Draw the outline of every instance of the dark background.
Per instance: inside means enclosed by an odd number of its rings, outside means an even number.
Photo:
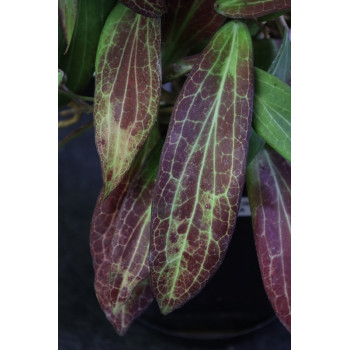
[[[102,186],[100,167],[94,141],[93,128],[68,143],[59,151],[58,160],[59,176],[58,191],[59,205],[58,268],[59,287],[58,294],[58,327],[59,349],[64,350],[80,349],[85,350],[123,349],[127,350],[190,349],[265,350],[290,350],[290,335],[275,317],[264,292],[256,257],[250,222],[250,218],[239,218],[228,252],[221,267],[201,293],[182,308],[166,316],[161,315],[155,301],[150,307],[130,328],[125,337],[119,337],[107,320],[97,301],[93,287],[93,272],[89,246],[89,237],[90,223],[96,199]],[[59,130],[59,141],[78,126]],[[79,126],[92,119],[92,115],[83,115]]]

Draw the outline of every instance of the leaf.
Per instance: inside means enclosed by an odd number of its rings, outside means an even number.
[[[285,30],[283,38],[282,44],[277,55],[275,59],[272,63],[268,71],[271,74],[275,76],[289,85],[291,81],[291,43],[289,37],[289,31]]]
[[[105,20],[115,4],[115,0],[78,0],[78,13],[74,31],[69,49],[66,55],[59,56],[59,68],[63,70],[67,76],[67,81],[66,85],[73,93],[82,93],[88,84],[93,75],[96,53],[98,42]]]
[[[121,4],[117,4],[107,20],[101,36],[96,59],[96,79],[94,112],[96,145],[100,157],[105,188],[104,199],[108,196],[119,183],[131,165],[135,156],[147,137],[156,120],[161,89],[160,26],[160,19],[145,17],[138,14]]]
[[[255,68],[255,82],[253,120],[253,126],[256,132],[272,147],[285,158],[290,162],[291,160],[291,88],[286,84],[277,78],[262,70]]]
[[[163,84],[170,81],[175,79],[190,72],[197,60],[199,56],[200,55],[195,55],[191,56],[188,56],[174,63],[170,64],[163,70],[162,77],[162,82]]]
[[[247,168],[247,189],[252,215],[253,228],[260,267],[265,289],[271,303],[277,315],[286,328],[290,331],[291,323],[291,222],[291,169],[290,164],[272,149],[268,147],[259,153],[250,164]]]
[[[64,35],[67,45],[64,53],[66,53],[68,50],[71,40],[76,20],[78,8],[78,1],[76,0],[59,0],[58,2],[58,6],[59,14],[63,29]]]
[[[132,179],[143,164],[150,151],[159,139],[159,133],[156,127],[154,128],[144,146],[130,169],[119,185],[113,191],[107,199],[102,202],[103,189],[98,198],[91,222],[90,241],[90,248],[92,257],[95,276],[94,283],[95,292],[100,305],[106,316],[116,329],[118,331],[125,328],[120,323],[120,319],[118,315],[113,315],[112,311],[113,307],[110,301],[109,286],[109,281],[111,262],[110,249],[117,219],[123,201],[126,195]]]
[[[251,163],[251,162],[255,157],[264,147],[265,143],[264,139],[259,136],[254,130],[255,129],[251,128],[249,143],[249,148],[247,160],[247,165]]]
[[[254,66],[266,71],[267,71],[278,54],[281,43],[281,40],[277,39],[259,39],[253,41],[254,64]]]
[[[152,196],[157,174],[161,149],[162,144],[160,142],[152,152],[149,159],[135,177],[131,185],[120,209],[113,236],[111,247],[111,259],[110,280],[109,284],[110,290],[110,299],[113,306],[113,313],[116,313],[120,308],[130,297],[135,287],[143,280],[148,278],[150,271],[148,258],[149,254],[151,208]]]
[[[58,69],[58,87],[60,86],[63,80],[64,76],[64,72],[62,70]]]
[[[287,10],[291,8],[291,0],[217,0],[215,4],[215,8],[217,12],[231,18],[254,18],[263,16],[272,13],[280,11]]]
[[[249,131],[251,122],[253,95],[253,77],[252,46],[249,31],[243,23],[231,21],[218,31],[200,57],[188,77],[175,105],[162,153],[152,205],[152,225],[150,255],[152,286],[162,313],[166,314],[179,307],[199,292],[221,264],[232,234],[238,212],[244,180]]]
[[[189,50],[196,44],[204,39],[211,38],[214,33],[218,30],[225,21],[225,17],[216,13],[213,8],[215,0],[168,0],[168,10],[167,14],[163,15],[162,22],[162,60],[164,66],[174,62],[188,54]]]
[[[137,13],[148,17],[159,17],[163,15],[167,10],[167,8],[165,0],[121,0],[121,3],[130,8]]]

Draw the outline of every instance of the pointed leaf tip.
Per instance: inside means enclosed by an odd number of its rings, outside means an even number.
[[[159,104],[161,80],[160,57],[160,19],[145,17],[118,3],[108,18],[101,35],[96,60],[96,78],[94,111],[95,125],[95,137],[97,149],[100,157],[105,188],[104,199],[108,196],[118,184],[131,165],[135,156],[147,137],[155,122]]]
[[[76,21],[78,9],[78,1],[76,0],[59,0],[58,2],[58,6],[59,14],[65,39],[67,44],[64,54],[66,54],[69,48],[73,33]]]
[[[253,83],[252,43],[249,31],[243,23],[231,21],[217,32],[199,58],[186,81],[174,108],[162,154],[157,181],[152,204],[152,226],[150,256],[152,286],[162,313],[166,314],[179,307],[199,292],[208,281],[220,265],[228,246],[237,216],[245,174],[245,167],[252,113]]]

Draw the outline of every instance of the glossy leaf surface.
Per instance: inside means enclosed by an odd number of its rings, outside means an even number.
[[[94,285],[97,298],[101,307],[109,320],[119,333],[126,325],[120,322],[126,319],[119,318],[120,314],[114,315],[112,311],[113,306],[110,300],[109,286],[109,282],[111,266],[111,261],[110,250],[118,214],[131,182],[133,178],[144,162],[149,152],[159,140],[159,134],[156,128],[154,129],[129,171],[122,181],[113,191],[107,199],[102,202],[103,194],[103,189],[100,194],[93,214],[90,235],[90,248],[92,256],[95,276]],[[121,314],[125,311],[120,310]]]
[[[115,0],[78,0],[78,13],[76,23],[69,50],[66,54],[59,57],[59,68],[63,70],[67,76],[67,81],[66,85],[73,93],[81,93],[86,87],[93,75],[97,47],[101,31],[103,27],[105,20],[115,4]]]
[[[271,74],[275,76],[289,85],[290,85],[291,81],[291,43],[289,37],[289,32],[285,30],[282,43],[278,53],[275,59],[272,63],[268,71]]]
[[[290,86],[286,84],[279,79],[262,70],[255,68],[254,104],[253,117],[253,126],[256,132],[272,147],[285,158],[290,162],[291,160],[291,90]]]
[[[140,282],[148,277],[150,272],[149,263],[150,222],[151,220],[151,207],[153,190],[155,185],[161,149],[162,144],[159,144],[151,153],[150,157],[143,167],[136,175],[131,185],[120,209],[112,241],[111,250],[110,294],[110,299],[113,304],[113,312],[115,312],[128,300],[134,289]]]
[[[58,2],[58,6],[59,14],[66,42],[66,47],[65,52],[67,52],[71,41],[76,20],[78,8],[78,1],[76,0],[59,0]]]
[[[252,18],[264,16],[278,11],[287,10],[291,8],[291,0],[217,0],[215,6],[217,12],[231,18]]]
[[[165,0],[121,0],[121,4],[122,3],[126,6],[127,6],[137,13],[148,17],[159,17],[163,15],[166,11],[167,9]]]
[[[118,4],[107,19],[106,24],[101,35],[96,61],[96,79],[94,113],[96,146],[100,157],[105,188],[104,199],[108,196],[119,183],[129,168],[135,156],[147,137],[156,119],[160,95],[161,80],[160,55],[160,19],[141,16],[122,4]]]
[[[174,62],[185,56],[194,45],[204,39],[210,38],[221,26],[225,20],[225,17],[218,14],[214,11],[214,4],[215,0],[168,0],[168,13],[162,17],[162,34],[163,50],[162,59],[164,65]]]
[[[231,21],[218,31],[200,57],[186,81],[175,106],[163,149],[153,201],[151,246],[150,253],[152,284],[161,311],[166,314],[179,307],[201,290],[220,265],[225,253],[233,231],[239,207],[245,172],[245,166],[252,112],[253,84],[252,46],[249,31],[243,23]]]
[[[252,215],[253,227],[260,268],[266,292],[273,307],[277,315],[286,328],[290,331],[291,323],[291,168],[288,162],[272,149],[268,147],[261,151],[254,159],[247,168],[247,186],[248,194]]]

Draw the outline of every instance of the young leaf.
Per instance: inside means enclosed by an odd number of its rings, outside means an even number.
[[[94,66],[98,42],[105,20],[115,4],[115,0],[78,0],[78,12],[75,27],[69,49],[67,54],[59,56],[59,68],[63,70],[67,76],[67,81],[66,85],[70,91],[78,94],[83,92],[93,75],[94,71]]]
[[[67,44],[65,51],[65,53],[67,52],[71,41],[76,20],[78,7],[78,1],[76,0],[59,0],[58,2],[58,6],[59,14],[64,34],[65,39]]]
[[[272,63],[268,71],[271,74],[275,76],[289,85],[291,81],[291,43],[289,38],[289,34],[287,30],[285,30],[282,43],[278,53],[275,59]]]
[[[231,18],[254,18],[263,16],[272,13],[284,10],[287,10],[291,8],[291,0],[217,0],[215,6],[217,12]]]
[[[113,312],[115,312],[128,300],[136,285],[147,278],[150,272],[148,259],[149,253],[150,232],[151,210],[152,195],[156,179],[162,143],[159,143],[153,151],[149,159],[135,177],[131,185],[120,209],[112,241],[111,250],[110,297],[111,302],[113,305]]]
[[[110,249],[117,219],[123,201],[126,195],[132,179],[143,164],[150,151],[159,140],[159,134],[157,128],[154,128],[142,149],[132,166],[120,184],[117,186],[106,200],[102,201],[104,191],[102,190],[99,196],[93,215],[90,234],[90,247],[95,275],[94,285],[97,298],[103,310],[107,317],[117,330],[124,328],[120,324],[120,316],[112,314],[113,306],[110,301],[109,282],[111,263]]]
[[[253,227],[260,268],[266,292],[273,307],[277,315],[286,328],[290,331],[291,311],[291,197],[291,165],[271,148],[264,148],[254,159],[247,168],[247,189],[252,215]]]
[[[167,8],[165,0],[121,0],[121,3],[130,8],[137,13],[147,17],[161,17],[167,10]]]
[[[285,158],[290,162],[291,160],[291,88],[286,84],[277,78],[262,70],[255,68],[255,82],[253,120],[253,126],[256,132],[272,147]]]
[[[162,312],[166,314],[179,307],[200,291],[219,266],[224,256],[232,234],[238,212],[244,180],[246,159],[251,121],[253,96],[253,78],[252,45],[249,31],[243,23],[231,21],[217,32],[199,58],[186,81],[174,108],[162,154],[152,205],[152,225],[150,255],[152,286]]]
[[[225,17],[218,14],[214,11],[214,4],[215,0],[168,0],[168,13],[163,16],[162,21],[162,58],[164,66],[174,62],[186,55],[193,45],[204,39],[210,38],[221,26],[225,20]]]
[[[156,119],[161,89],[160,44],[160,19],[145,17],[136,13],[127,7],[119,3],[110,14],[101,35],[96,60],[96,79],[94,113],[96,146],[100,157],[105,187],[104,199],[108,196],[119,183],[129,168],[135,156],[147,137]]]

